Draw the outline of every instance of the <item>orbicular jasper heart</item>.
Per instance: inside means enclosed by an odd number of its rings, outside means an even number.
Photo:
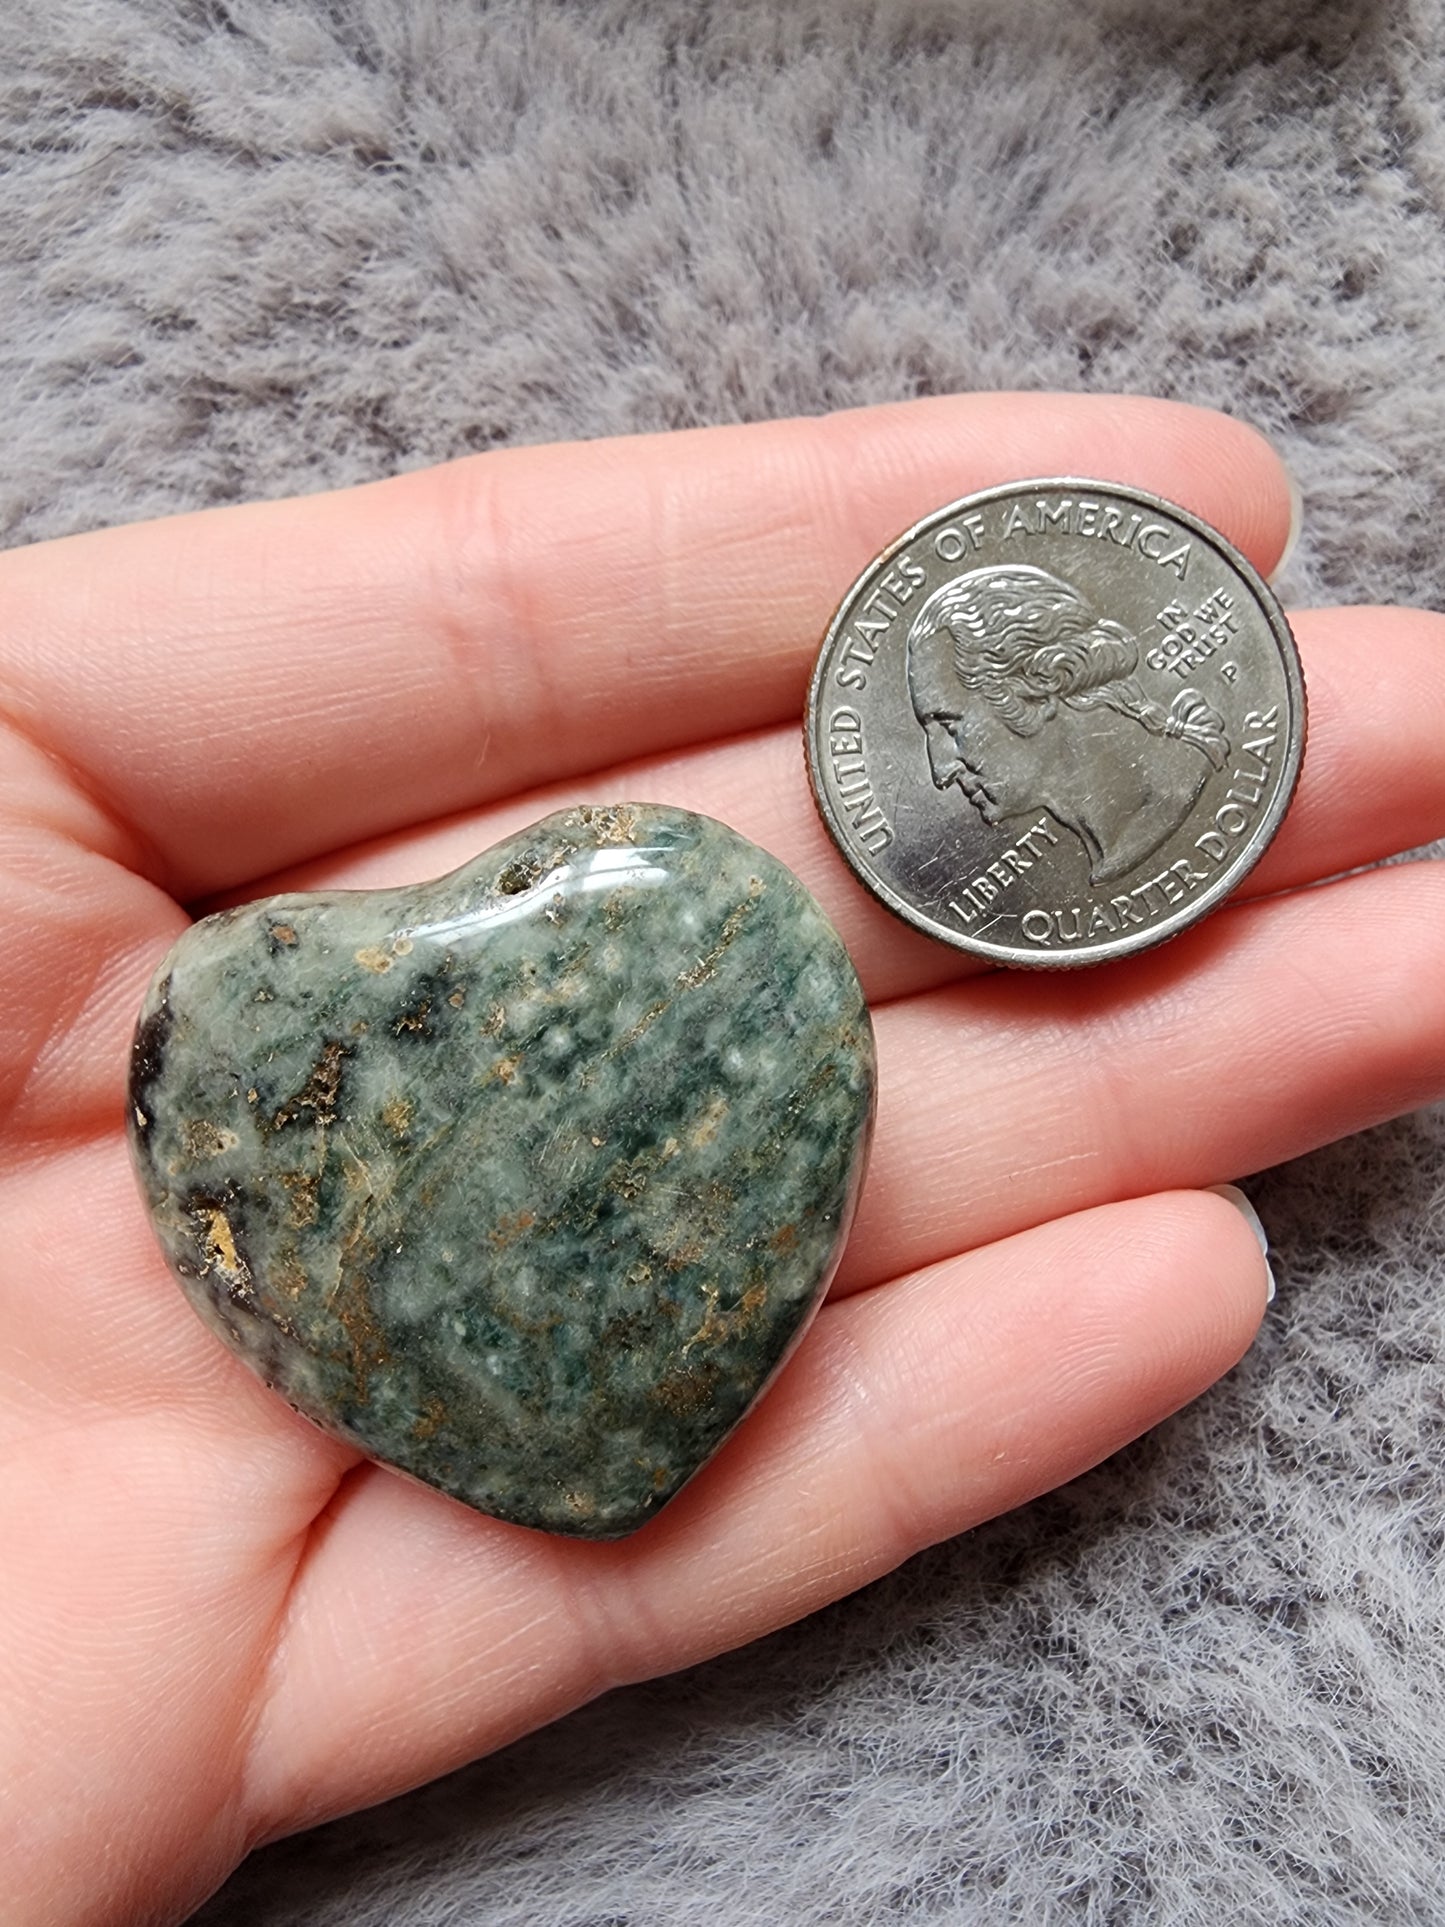
[[[155,976],[133,1044],[130,1125],[136,1163],[160,1242],[194,1307],[258,1374],[308,1417],[372,1455],[504,1520],[589,1537],[616,1537],[646,1522],[710,1457],[773,1375],[813,1311],[838,1261],[864,1166],[874,1090],[873,1039],[863,996],[843,945],[806,889],[774,859],[718,823],[668,807],[631,805],[574,810],[539,822],[448,877],[412,888],[277,897],[207,918],[188,931]]]

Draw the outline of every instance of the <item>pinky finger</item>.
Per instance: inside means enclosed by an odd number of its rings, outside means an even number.
[[[1234,1363],[1251,1341],[1265,1303],[1269,1277],[1253,1228],[1219,1195],[1178,1191],[1101,1207],[1054,1221],[827,1307],[778,1385],[714,1463],[640,1536],[605,1547],[558,1541],[487,1522],[372,1467],[354,1475],[301,1575],[256,1740],[257,1832],[276,1834],[393,1793],[511,1739],[611,1685],[675,1669],[789,1623],[888,1570],[916,1551],[1078,1475],[1196,1395]]]
[[[909,1555],[1074,1478],[1198,1395],[1238,1360],[1254,1336],[1271,1286],[1257,1234],[1240,1211],[1215,1193],[1184,1190],[1087,1210],[937,1264],[860,1298],[827,1307],[796,1368],[716,1470],[718,1493],[699,1482],[687,1514],[673,1522],[667,1578],[694,1596],[711,1588],[754,1603],[752,1624],[728,1626],[729,1645],[782,1624],[894,1567]],[[719,1507],[729,1509],[726,1550],[719,1534]]]

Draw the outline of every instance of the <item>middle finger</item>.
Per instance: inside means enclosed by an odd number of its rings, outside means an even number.
[[[551,811],[585,801],[651,800],[697,810],[728,823],[785,862],[818,897],[847,944],[871,1002],[878,1004],[978,973],[978,961],[908,929],[857,884],[831,844],[809,794],[799,729],[786,726],[680,754],[636,762],[352,849],[247,887],[244,897],[285,890],[385,886],[443,873]],[[1242,899],[1307,885],[1445,835],[1445,624],[1430,612],[1389,609],[1332,609],[1302,612],[1293,619],[1303,658],[1309,702],[1309,739],[1297,794],[1272,847],[1241,887]]]
[[[1205,1186],[1276,1163],[1430,1101],[1445,1091],[1445,979],[1438,962],[1445,921],[1445,862],[1382,869],[1298,893],[1232,906],[1163,948],[1096,971],[1052,975],[998,972],[895,1003],[877,1013],[880,1099],[875,1155],[836,1291],[845,1294],[1070,1211],[1172,1188]]]

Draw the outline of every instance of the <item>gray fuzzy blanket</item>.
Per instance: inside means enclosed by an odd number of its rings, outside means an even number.
[[[173,509],[345,483],[495,444],[791,413],[951,388],[1007,386],[1145,390],[1217,404],[1272,432],[1304,485],[1305,535],[1285,585],[1292,598],[1440,602],[1445,334],[1445,28],[1434,0],[532,0],[6,0],[0,20],[0,384],[6,432],[0,522],[10,543]],[[890,1921],[1407,1922],[1445,1920],[1445,1120],[1423,1114],[1252,1181],[1282,1284],[1259,1344],[1224,1384],[1153,1435],[1067,1489],[934,1552],[805,1625],[685,1676],[615,1696],[442,1784],[256,1856],[197,1917],[207,1927],[758,1927]]]

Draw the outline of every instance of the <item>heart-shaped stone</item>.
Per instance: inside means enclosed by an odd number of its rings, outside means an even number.
[[[299,1411],[366,1452],[500,1519],[595,1538],[620,1536],[647,1521],[719,1447],[798,1339],[838,1261],[865,1163],[874,1088],[873,1034],[849,956],[815,901],[783,865],[720,824],[670,807],[635,805],[574,810],[537,823],[451,875],[414,888],[274,897],[195,924],[158,970],[133,1044],[130,1125],[136,1163],[159,1239],[190,1300],[212,1328]]]

